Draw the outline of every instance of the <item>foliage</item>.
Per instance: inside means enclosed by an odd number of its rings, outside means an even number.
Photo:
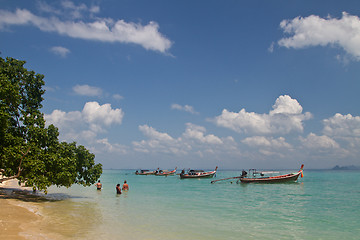
[[[50,185],[64,186],[68,187],[75,183],[87,186],[95,183],[102,173],[102,168],[101,164],[95,164],[95,155],[91,153],[83,146],[77,146],[75,142],[71,143],[59,142],[58,138],[59,134],[58,130],[53,124],[45,128],[45,122],[44,115],[40,110],[42,106],[43,95],[45,91],[43,87],[45,83],[41,74],[37,74],[24,68],[25,61],[20,61],[12,58],[0,59],[0,169],[3,175],[8,176],[1,181],[17,177],[21,182],[25,182],[27,186],[32,186],[44,191]]]

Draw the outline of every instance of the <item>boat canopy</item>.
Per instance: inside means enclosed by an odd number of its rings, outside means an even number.
[[[204,170],[190,170],[189,173],[197,173],[204,172]]]

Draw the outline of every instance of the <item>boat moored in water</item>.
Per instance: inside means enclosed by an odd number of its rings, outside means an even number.
[[[138,170],[134,173],[137,175],[155,175],[156,171],[144,170],[142,170],[138,171]]]
[[[171,171],[163,170],[157,170],[155,173],[156,176],[165,176],[174,175],[176,174],[177,166],[175,169]]]
[[[304,165],[302,164],[300,169],[298,172],[281,175],[271,176],[265,176],[265,174],[270,172],[258,172],[254,169],[250,169],[249,171],[249,175],[244,170],[241,177],[240,175],[238,182],[239,181],[242,183],[277,183],[292,182],[296,182],[299,176],[303,177],[303,169]]]
[[[206,172],[202,170],[190,170],[186,173],[185,174],[185,170],[182,170],[181,174],[180,172],[180,177],[181,179],[188,178],[212,178],[216,173],[218,167],[216,166],[215,170],[213,171]]]

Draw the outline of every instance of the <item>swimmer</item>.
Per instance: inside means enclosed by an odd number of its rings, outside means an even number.
[[[116,190],[117,194],[121,194],[121,191],[120,184],[117,184],[116,186]]]
[[[123,185],[122,190],[129,190],[129,187],[126,180],[125,180]]]
[[[101,190],[102,188],[102,183],[101,185],[100,180],[97,181],[99,182],[94,185],[97,187],[97,190]]]

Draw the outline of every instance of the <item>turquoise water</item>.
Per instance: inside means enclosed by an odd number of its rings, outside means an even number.
[[[78,186],[68,188],[51,188],[48,197],[62,200],[39,203],[42,213],[47,219],[46,223],[62,238],[83,239],[269,239],[360,239],[360,171],[310,171],[304,170],[304,178],[299,178],[298,183],[278,184],[238,184],[229,181],[210,184],[211,180],[235,176],[239,175],[240,171],[218,171],[215,179],[181,179],[177,176],[138,176],[129,170],[105,170],[101,178],[103,185],[102,191],[97,191],[95,186],[86,188]],[[122,184],[125,179],[129,184],[130,190],[120,195],[116,195],[115,187],[117,183]]]

